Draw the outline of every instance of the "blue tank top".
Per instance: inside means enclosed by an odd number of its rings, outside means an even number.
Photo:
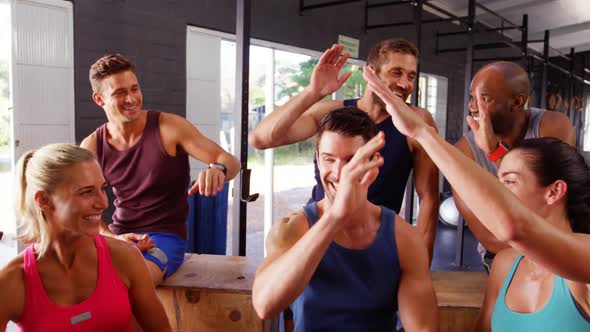
[[[368,248],[359,250],[348,249],[332,242],[319,264],[308,285],[291,306],[294,316],[295,332],[312,331],[381,331],[393,332],[395,328],[397,305],[397,295],[401,270],[398,257],[394,232],[395,212],[382,206],[381,224],[374,241]],[[304,212],[311,228],[319,218],[316,202],[304,205]]]
[[[399,213],[409,175],[413,166],[413,158],[408,145],[407,137],[402,134],[393,124],[390,117],[376,125],[377,129],[384,132],[386,144],[380,153],[384,160],[384,164],[380,168],[378,177],[369,188],[368,193],[368,199],[372,204],[384,206]],[[312,191],[312,196],[308,203],[320,201],[324,196],[324,191],[322,186],[316,158],[314,156],[314,168],[316,184]],[[344,106],[352,106],[356,107],[358,99],[352,99],[348,100],[344,100]]]
[[[550,298],[548,302],[541,310],[531,313],[521,313],[515,312],[507,307],[505,296],[508,288],[512,281],[515,272],[523,256],[519,255],[513,264],[505,279],[495,304],[491,323],[492,327],[492,331],[511,332],[525,332],[574,331],[579,332],[590,331],[590,322],[586,319],[573,298],[564,278],[554,275],[553,290]]]

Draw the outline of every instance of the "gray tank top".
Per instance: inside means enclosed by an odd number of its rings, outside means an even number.
[[[473,132],[469,131],[465,136],[477,163],[481,166],[486,169],[495,176],[497,176],[498,169],[496,164],[487,158],[487,154],[478,147],[475,140]],[[537,108],[529,107],[530,116],[527,130],[525,134],[525,139],[534,138],[539,138],[539,129],[540,123],[544,113],[546,110]]]

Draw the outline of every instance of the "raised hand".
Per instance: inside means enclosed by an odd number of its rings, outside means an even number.
[[[368,188],[378,175],[379,168],[383,163],[383,159],[378,152],[385,144],[385,138],[383,133],[379,132],[376,136],[371,139],[356,152],[353,157],[342,169],[339,181],[338,189],[333,203],[330,207],[330,214],[336,218],[345,220],[357,211],[367,199],[367,194]]]
[[[349,56],[348,52],[342,54],[344,47],[343,45],[335,44],[323,53],[313,71],[310,81],[309,89],[322,96],[322,97],[331,94],[339,89],[350,76],[353,73],[349,72],[344,73],[339,79],[338,76],[342,68],[346,62]]]
[[[469,126],[473,132],[476,143],[480,149],[489,154],[495,150],[498,145],[499,140],[496,136],[494,132],[490,118],[486,111],[478,111],[479,116],[477,121],[472,115],[467,116],[467,122]]]
[[[381,98],[386,105],[387,112],[391,115],[393,123],[400,132],[406,136],[414,138],[421,129],[429,127],[429,125],[417,114],[408,106],[402,98],[389,89],[385,84],[374,72],[371,68],[364,66],[363,75],[367,83],[367,87],[371,89],[375,94]]]

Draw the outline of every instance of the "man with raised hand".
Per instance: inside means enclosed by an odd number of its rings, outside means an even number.
[[[249,135],[249,143],[258,150],[281,146],[303,141],[315,135],[318,131],[320,121],[327,113],[346,106],[353,106],[365,112],[377,125],[378,130],[384,132],[387,144],[379,151],[384,161],[377,178],[368,190],[368,201],[378,205],[382,205],[399,213],[404,195],[409,174],[413,170],[415,188],[419,199],[419,208],[417,220],[417,227],[427,247],[431,259],[434,244],[439,202],[438,171],[428,156],[416,141],[401,134],[393,124],[382,100],[367,89],[360,99],[340,100],[328,100],[324,98],[339,89],[350,76],[350,72],[338,76],[350,54],[343,52],[343,45],[335,45],[324,52],[314,70],[308,87],[266,117],[262,121]],[[419,51],[412,43],[404,39],[386,39],[373,46],[366,61],[387,84],[389,88],[405,100],[413,92],[417,69]],[[320,201],[324,196],[324,190],[322,186],[316,160],[314,159],[316,184],[313,189],[311,201]],[[427,110],[412,106],[413,110],[427,121],[432,127],[436,127],[431,115]]]
[[[458,141],[455,146],[467,156],[496,177],[503,156],[523,139],[545,137],[555,137],[571,145],[575,145],[575,132],[573,126],[565,114],[532,107],[528,107],[530,96],[530,81],[527,73],[522,67],[515,63],[502,61],[488,64],[479,70],[475,75],[471,83],[469,105],[470,114],[467,118],[467,122],[471,130]],[[487,229],[481,223],[470,209],[454,191],[453,194],[459,211],[475,236],[481,243],[478,248],[487,270],[495,254],[509,246],[505,243],[500,241]]]
[[[273,225],[266,241],[268,255],[257,270],[253,288],[253,304],[258,315],[264,319],[274,318],[290,304],[294,314],[295,331],[395,331],[397,309],[406,331],[438,331],[437,309],[435,295],[430,277],[427,250],[417,231],[392,210],[367,201],[368,188],[378,176],[379,168],[385,162],[379,152],[386,143],[385,135],[377,132],[375,125],[365,112],[351,107],[328,113],[319,124],[316,152],[321,182],[326,196],[318,202],[311,202]]]

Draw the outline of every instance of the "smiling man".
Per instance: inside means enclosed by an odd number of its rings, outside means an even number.
[[[186,119],[173,114],[142,109],[142,95],[134,64],[120,54],[104,55],[91,66],[89,77],[93,92],[92,99],[105,111],[108,121],[83,140],[81,146],[95,152],[106,179],[115,194],[115,210],[112,223],[107,227],[103,224],[102,233],[130,242],[137,242],[147,262],[154,283],[158,284],[176,270],[182,262],[186,248],[188,204],[186,190],[190,181],[189,156],[208,164],[209,168],[200,173],[196,182],[189,190],[189,195],[199,191],[201,195],[215,195],[222,189],[224,182],[230,180],[238,173],[240,166],[239,161],[201,133]]]
[[[367,88],[360,99],[332,100],[325,98],[339,89],[350,76],[350,72],[339,75],[350,54],[344,52],[343,45],[334,45],[322,55],[313,71],[309,86],[264,118],[261,122],[249,135],[249,143],[258,150],[286,145],[306,140],[317,133],[320,120],[329,112],[348,106],[353,106],[365,112],[376,123],[378,130],[383,131],[386,137],[386,144],[380,152],[384,160],[378,177],[368,190],[368,200],[377,205],[382,205],[399,213],[409,176],[412,171],[415,189],[419,199],[419,208],[417,218],[417,227],[432,259],[439,203],[438,170],[428,156],[416,141],[401,134],[393,124],[382,100]],[[415,86],[419,51],[416,46],[407,40],[400,38],[390,38],[382,41],[374,45],[369,52],[366,63],[374,69],[380,78],[385,81],[389,88],[405,100],[410,96]],[[312,191],[310,201],[320,201],[324,195],[316,160],[314,159],[316,184]],[[413,110],[427,121],[432,127],[436,127],[429,110],[412,106]]]
[[[526,72],[521,66],[510,62],[494,62],[483,67],[477,72],[472,81],[469,92],[470,96],[469,106],[470,114],[466,119],[471,130],[456,143],[456,147],[469,157],[496,177],[503,156],[522,139],[545,137],[555,137],[571,145],[575,145],[575,134],[573,126],[565,114],[557,112],[552,112],[528,106],[530,98],[530,81]],[[475,237],[481,242],[479,249],[487,269],[494,254],[509,246],[497,239],[487,230],[462,201],[459,196],[454,193],[455,200],[458,208]]]
[[[395,315],[397,308],[406,331],[436,331],[438,327],[436,300],[430,276],[427,249],[418,232],[391,209],[373,204],[367,200],[368,188],[377,177],[384,160],[379,153],[386,143],[383,132],[378,133],[374,123],[365,112],[349,106],[329,113],[319,123],[316,154],[321,182],[326,196],[318,202],[312,202],[273,225],[266,241],[268,255],[257,270],[253,288],[253,305],[259,316],[265,320],[277,315],[292,303],[296,331],[395,331]]]

